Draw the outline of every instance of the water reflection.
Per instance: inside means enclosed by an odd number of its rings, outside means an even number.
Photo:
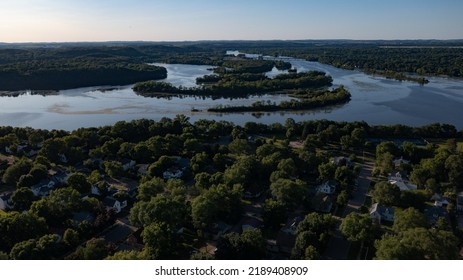
[[[421,125],[437,122],[454,124],[459,129],[463,129],[463,81],[458,79],[430,78],[430,83],[422,86],[409,82],[400,82],[367,75],[358,71],[349,71],[318,63],[297,59],[283,58],[300,71],[316,70],[326,72],[334,78],[334,87],[343,84],[352,93],[352,99],[348,104],[322,109],[298,112],[234,113],[215,114],[206,112],[208,108],[220,105],[238,106],[251,104],[257,101],[268,101],[278,103],[290,97],[279,95],[252,96],[247,99],[213,98],[202,96],[169,96],[162,98],[146,98],[136,95],[131,88],[132,85],[112,87],[103,86],[59,91],[58,95],[34,94],[30,92],[16,97],[8,96],[0,97],[0,125],[27,126],[39,128],[72,130],[84,126],[98,126],[112,124],[118,121],[145,118],[158,120],[164,117],[174,117],[178,114],[188,115],[192,121],[203,119],[226,120],[242,125],[250,120],[269,124],[277,122],[283,123],[288,117],[300,121],[314,119],[329,119],[339,121],[359,121],[364,120],[372,124],[394,124]],[[196,78],[211,73],[212,66],[205,66],[174,64],[161,64],[168,69],[167,82],[188,87],[195,85]],[[269,56],[263,59],[274,59]]]

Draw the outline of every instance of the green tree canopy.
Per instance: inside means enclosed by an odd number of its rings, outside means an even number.
[[[376,255],[376,259],[395,260],[417,260],[421,259],[444,260],[457,259],[458,255],[458,240],[451,232],[439,230],[421,228],[411,228],[397,235],[386,234],[379,240],[375,241]]]
[[[26,187],[23,187],[18,189],[12,194],[11,199],[13,203],[13,205],[15,209],[20,211],[29,210],[30,207],[32,203],[35,199],[34,195],[31,189]]]
[[[344,218],[341,224],[340,229],[342,233],[346,236],[349,241],[362,241],[362,242],[371,240],[373,238],[374,230],[372,220],[368,214],[359,214],[355,212],[352,212]]]
[[[374,189],[371,193],[373,199],[377,202],[383,204],[387,206],[397,205],[399,204],[400,194],[400,190],[397,186],[393,185],[386,181],[382,181],[377,183],[376,182]]]
[[[428,228],[429,226],[425,216],[421,212],[414,208],[411,207],[404,210],[395,211],[393,230],[398,233],[403,232],[409,229],[418,228],[416,227]]]

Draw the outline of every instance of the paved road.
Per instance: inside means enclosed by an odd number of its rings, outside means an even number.
[[[360,208],[363,204],[365,200],[370,184],[371,173],[373,166],[373,162],[368,161],[363,164],[361,172],[358,179],[358,186],[352,194],[352,196],[348,203],[345,210],[342,215],[342,218],[346,217],[349,213],[354,212],[358,212]],[[337,225],[337,228],[332,238],[331,238],[327,248],[322,256],[323,259],[330,260],[345,260],[347,259],[350,246],[350,242],[344,239],[339,229],[341,222],[340,220]]]

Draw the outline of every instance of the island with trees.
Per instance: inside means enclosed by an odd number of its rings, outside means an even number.
[[[297,123],[293,120],[268,125],[250,122],[241,127],[225,121],[201,120],[191,123],[187,116],[179,115],[172,119],[164,118],[159,121],[143,119],[96,128],[81,128],[71,132],[28,128],[0,127],[0,258],[5,259],[323,259],[331,257],[333,239],[343,236],[342,242],[350,242],[349,251],[339,253],[349,259],[457,259],[463,237],[459,214],[463,208],[463,165],[462,134],[451,125],[434,124],[421,127],[393,126],[371,126],[364,122],[349,123],[320,120]],[[359,207],[352,210],[351,206],[359,201]]]

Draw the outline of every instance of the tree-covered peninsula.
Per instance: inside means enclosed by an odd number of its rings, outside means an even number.
[[[165,68],[144,64],[139,64],[116,61],[110,61],[103,59],[64,59],[56,61],[30,61],[12,64],[3,65],[0,69],[0,90],[11,91],[31,89],[34,90],[57,90],[91,86],[110,85],[120,85],[131,84],[140,81],[155,79],[162,79],[167,76],[167,72]]]
[[[342,86],[333,90],[299,90],[291,92],[290,96],[294,97],[294,99],[283,101],[278,104],[267,101],[259,101],[255,102],[249,106],[220,106],[208,109],[209,112],[266,112],[283,111],[306,110],[314,109],[323,107],[343,104],[349,102],[352,95]]]

